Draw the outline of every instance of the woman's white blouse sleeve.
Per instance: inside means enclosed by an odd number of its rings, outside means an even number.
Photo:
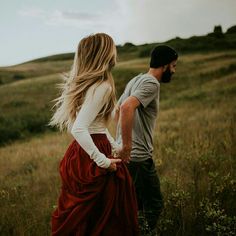
[[[118,152],[121,147],[113,138],[110,133],[108,129],[106,129],[106,135],[111,145],[114,152]]]
[[[103,168],[107,168],[111,165],[111,160],[98,150],[91,137],[88,129],[90,125],[95,119],[107,100],[107,98],[111,92],[111,86],[106,82],[104,82],[97,87],[92,86],[87,92],[85,100],[80,110],[77,115],[76,119],[71,129],[71,133],[76,140],[80,145],[87,153],[90,157],[98,166]]]

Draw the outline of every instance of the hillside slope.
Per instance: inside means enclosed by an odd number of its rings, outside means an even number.
[[[1,122],[0,127],[0,144],[8,143],[10,141],[27,137],[50,129],[47,124],[52,114],[51,107],[55,104],[51,101],[57,97],[59,92],[55,85],[60,82],[60,74],[54,73],[64,62],[53,62],[47,67],[50,68],[50,73],[46,75],[30,78],[15,82],[10,83],[0,86],[0,110],[1,108],[0,118]],[[205,54],[198,53],[189,55],[180,56],[177,69],[177,73],[174,77],[173,82],[167,85],[162,85],[161,93],[162,105],[164,109],[182,102],[189,102],[195,100],[201,102],[208,97],[208,93],[212,93],[219,90],[212,102],[213,104],[217,99],[221,99],[221,95],[226,88],[231,91],[227,96],[233,96],[235,82],[234,77],[236,70],[236,51],[227,51],[223,52],[217,52]],[[134,76],[139,73],[145,73],[148,68],[148,58],[139,58],[126,61],[120,62],[114,70],[113,73],[115,80],[117,92],[117,96],[119,97],[128,81]],[[210,87],[211,82],[222,81],[218,88],[213,87],[207,92],[202,91],[206,85]],[[33,65],[31,64],[22,65],[25,71]],[[34,67],[40,68],[41,62],[35,63]],[[230,76],[230,84],[225,78]],[[69,63],[63,66],[69,68]]]
[[[159,172],[162,190],[165,201],[165,208],[158,224],[159,230],[163,236],[178,235],[204,236],[211,235],[234,235],[236,222],[236,171],[236,149],[235,145],[236,135],[236,51],[221,51],[223,52],[197,53],[180,56],[175,76],[170,84],[161,84],[160,113],[155,130],[154,145],[155,150],[153,157]],[[0,235],[31,235],[38,236],[50,234],[50,216],[55,207],[60,188],[60,180],[58,170],[58,164],[72,138],[69,134],[49,133],[42,134],[46,129],[46,124],[51,115],[51,100],[56,97],[58,90],[54,87],[59,80],[58,74],[51,74],[27,79],[0,86],[0,103],[1,111],[0,116],[1,124],[0,128],[1,142],[5,143],[15,139],[30,137],[30,139],[18,141],[0,148],[0,231]],[[138,73],[147,71],[148,58],[137,58],[124,61],[119,63],[114,71],[114,76],[117,88],[117,94],[120,95],[125,85],[132,77]],[[111,124],[110,128],[114,134],[115,127]]]
[[[126,43],[123,45],[117,45],[117,49],[119,57],[118,60],[119,62],[126,61],[133,59],[149,57],[151,50],[156,46],[160,44],[166,44],[173,47],[178,51],[180,55],[184,54],[201,52],[206,54],[212,52],[225,50],[229,51],[236,50],[236,34],[235,30],[236,26],[229,28],[232,29],[224,33],[222,32],[213,32],[206,35],[198,36],[193,36],[189,38],[184,39],[177,37],[173,39],[169,40],[165,42],[161,42],[139,45],[135,45],[131,43]],[[62,54],[54,55],[37,59],[17,65],[9,67],[0,67],[0,85],[29,78],[56,73],[61,73],[66,71],[70,69],[71,64],[74,57],[74,53],[66,53]]]

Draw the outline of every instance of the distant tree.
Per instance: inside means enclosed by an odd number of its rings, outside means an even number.
[[[223,38],[224,36],[224,34],[223,34],[221,25],[217,25],[216,27],[215,25],[213,32],[208,34],[208,36],[212,36],[216,38]]]
[[[214,27],[214,31],[213,32],[215,37],[218,38],[223,38],[224,36],[221,25],[218,25]]]
[[[123,46],[129,48],[130,47],[134,47],[135,45],[134,44],[130,42],[126,42]]]
[[[135,44],[134,46],[134,44],[130,42],[126,42],[123,46],[123,49],[122,50],[129,52],[137,51],[136,50],[137,48]]]
[[[219,26],[215,26],[214,29],[214,33],[217,34],[223,34],[221,25],[217,25]]]
[[[233,26],[227,29],[226,33],[229,34],[235,34],[236,32],[236,25]]]

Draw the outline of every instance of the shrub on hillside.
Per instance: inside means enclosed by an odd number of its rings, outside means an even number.
[[[34,134],[41,133],[47,130],[55,130],[46,125],[47,124],[50,118],[48,113],[44,111],[39,112],[35,111],[28,111],[30,112],[25,112],[21,114],[17,114],[17,115],[13,117],[3,116],[3,114],[0,118],[0,145],[3,145],[12,141],[30,136]]]
[[[233,26],[227,29],[226,34],[236,34],[236,25]]]

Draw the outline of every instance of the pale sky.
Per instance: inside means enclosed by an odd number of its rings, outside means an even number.
[[[236,24],[236,0],[130,0],[26,0],[0,0],[0,66],[4,66],[16,64],[41,57],[50,55],[70,52],[74,52],[77,45],[82,38],[92,33],[101,32],[105,32],[112,36],[116,44],[123,44],[126,42],[131,42],[135,44],[162,42],[177,36],[185,38],[195,35],[204,35],[213,31],[214,25],[221,25],[224,31]]]

